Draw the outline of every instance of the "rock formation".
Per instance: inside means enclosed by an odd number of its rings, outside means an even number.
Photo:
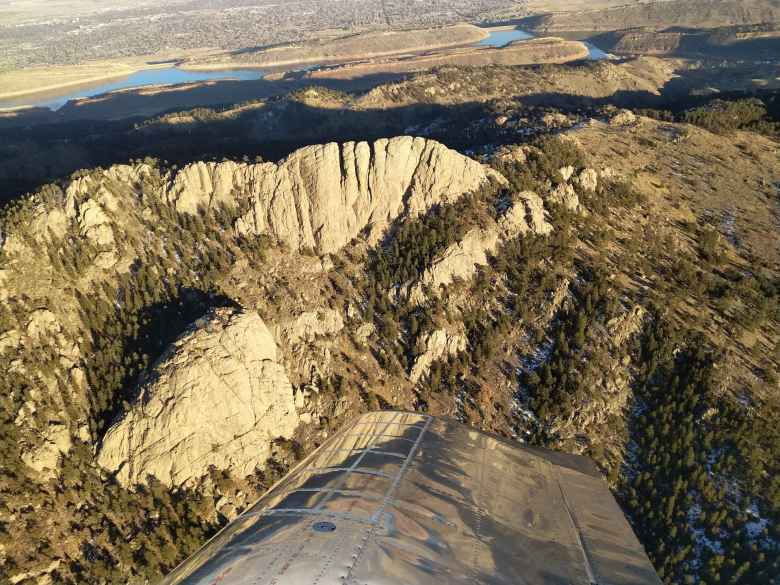
[[[241,476],[250,474],[265,463],[271,452],[270,443],[277,437],[291,438],[298,424],[293,391],[278,355],[276,342],[257,312],[242,313],[227,309],[217,309],[196,323],[190,331],[177,340],[156,365],[152,374],[142,387],[138,398],[125,415],[107,433],[97,459],[102,466],[117,473],[118,480],[127,485],[143,482],[149,473],[171,487],[185,485],[203,476],[211,466],[232,471]]]
[[[548,222],[543,201],[535,192],[525,191],[516,195],[516,201],[499,221],[504,237],[508,239],[529,233],[533,233],[541,235],[549,235],[553,230],[552,225]]]
[[[319,309],[315,311],[308,311],[301,314],[295,319],[281,327],[279,332],[290,345],[294,345],[304,342],[313,342],[319,337],[337,335],[344,327],[343,318],[339,312],[331,309]]]
[[[572,212],[576,212],[580,211],[581,207],[578,195],[570,183],[560,183],[550,192],[550,200],[563,206]]]
[[[430,140],[405,136],[389,139],[380,139],[371,144],[364,142],[332,143],[307,147],[297,151],[278,164],[198,163],[185,167],[171,179],[166,196],[179,212],[194,214],[198,208],[219,205],[237,207],[241,200],[248,211],[238,220],[237,229],[244,234],[269,234],[294,249],[313,249],[321,253],[335,252],[368,227],[369,239],[375,242],[394,219],[403,215],[413,217],[439,203],[453,201],[465,193],[476,189],[491,176],[498,177],[479,163]]]
[[[432,364],[437,360],[443,359],[466,350],[468,342],[464,330],[453,332],[443,329],[438,329],[423,336],[418,342],[418,353],[409,376],[411,380],[415,383],[428,373]]]
[[[462,240],[452,245],[436,258],[415,283],[402,290],[413,304],[421,304],[426,300],[426,291],[436,295],[443,286],[447,286],[458,280],[469,280],[475,275],[478,266],[487,264],[489,255],[494,254],[502,242],[530,233],[547,236],[553,229],[547,218],[542,199],[535,193],[527,191],[516,195],[514,203],[497,222],[487,228],[474,228],[467,233]]]

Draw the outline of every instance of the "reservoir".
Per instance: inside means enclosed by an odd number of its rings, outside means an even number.
[[[30,106],[58,110],[71,100],[82,98],[88,98],[120,90],[160,85],[170,85],[219,80],[235,80],[242,81],[263,79],[265,73],[256,69],[236,69],[205,71],[187,71],[172,65],[170,67],[140,71],[123,78],[101,83],[81,86],[37,95],[0,100],[0,109],[5,109],[23,106]],[[520,28],[505,28],[490,30],[487,38],[475,44],[474,46],[500,48],[505,47],[514,42],[531,39],[536,36]],[[596,60],[609,58],[606,53],[589,43],[585,43],[590,51],[590,59]],[[316,68],[316,65],[312,65],[303,70]]]
[[[505,47],[511,43],[516,41],[532,39],[535,36],[520,29],[512,29],[510,30],[504,30],[492,31],[489,37],[477,43],[476,46],[487,46],[497,48],[501,48]]]
[[[475,44],[475,46],[491,47],[496,48],[503,48],[514,42],[532,39],[536,35],[518,28],[512,29],[490,30],[489,37]],[[583,41],[589,50],[589,59],[594,60],[600,60],[610,58],[607,53],[590,43]]]
[[[69,93],[59,94],[54,93],[42,99],[37,96],[32,98],[23,96],[6,100],[0,100],[0,109],[23,106],[45,107],[53,110],[57,110],[64,106],[69,100],[80,98],[91,97],[118,90],[157,85],[168,85],[215,80],[257,80],[263,78],[263,72],[258,70],[243,69],[210,71],[188,71],[173,67],[140,71],[124,78],[88,87],[82,86],[78,89],[64,90]]]

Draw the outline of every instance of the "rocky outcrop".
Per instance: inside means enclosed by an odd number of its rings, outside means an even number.
[[[638,122],[638,118],[631,110],[621,109],[615,115],[610,118],[609,123],[610,127],[622,127],[633,126]]]
[[[418,351],[409,376],[412,382],[416,383],[429,372],[431,366],[434,362],[465,351],[467,346],[468,340],[463,330],[454,332],[443,329],[439,329],[422,336],[417,343]]]
[[[595,192],[598,187],[598,172],[594,169],[586,168],[578,175],[578,182],[582,189],[587,192]]]
[[[505,239],[511,239],[519,235],[530,233],[542,235],[548,235],[553,231],[553,227],[548,221],[542,198],[534,192],[527,191],[517,194],[515,202],[499,220],[499,225],[502,230]]]
[[[487,265],[489,256],[495,253],[501,243],[526,234],[550,235],[554,228],[547,220],[547,216],[542,199],[535,193],[527,191],[516,194],[514,202],[499,220],[486,228],[475,228],[466,233],[463,239],[448,248],[434,260],[417,281],[402,288],[401,295],[406,294],[412,304],[422,304],[426,299],[428,293],[437,295],[443,286],[448,286],[457,280],[469,280],[475,275],[479,266]]]
[[[409,300],[414,304],[420,304],[426,300],[426,292],[438,294],[442,286],[449,286],[458,279],[467,280],[473,277],[479,265],[486,265],[488,261],[488,255],[496,250],[500,240],[499,234],[495,231],[476,228],[469,231],[461,241],[454,244],[438,257],[411,288],[409,294]]]
[[[304,342],[313,342],[319,337],[337,335],[344,327],[344,323],[343,318],[339,312],[332,309],[317,309],[319,310],[305,312],[280,328],[281,335],[289,344],[294,345]]]
[[[550,200],[558,204],[563,206],[570,211],[577,212],[581,209],[579,197],[570,183],[560,183],[550,192]]]
[[[22,459],[25,464],[36,471],[44,477],[55,477],[58,466],[60,457],[67,454],[70,450],[72,445],[71,435],[67,426],[62,424],[51,424],[45,431],[42,436],[41,444],[38,448],[29,450],[22,455]]]
[[[179,212],[194,214],[201,207],[223,205],[236,208],[243,199],[242,208],[248,209],[237,222],[236,229],[242,234],[269,234],[293,249],[313,249],[321,253],[335,252],[367,228],[370,241],[376,241],[393,220],[400,216],[415,216],[436,204],[453,201],[465,193],[476,189],[491,176],[500,177],[479,163],[434,141],[405,136],[389,139],[380,139],[371,144],[364,142],[332,143],[307,147],[297,151],[278,164],[198,163],[185,167],[171,179],[166,196]]]
[[[120,482],[127,485],[143,482],[149,474],[170,486],[186,485],[204,476],[211,465],[244,476],[263,466],[271,452],[271,442],[278,437],[291,438],[298,424],[293,390],[277,353],[277,345],[270,331],[257,313],[218,309],[198,321],[190,331],[177,340],[155,366],[153,373],[141,387],[138,398],[125,415],[107,433],[97,457],[100,465],[116,473]]]
[[[607,328],[611,336],[612,342],[614,346],[618,347],[622,345],[631,337],[638,333],[643,324],[646,313],[646,309],[640,305],[635,305],[632,309],[617,317],[611,320],[607,324]]]

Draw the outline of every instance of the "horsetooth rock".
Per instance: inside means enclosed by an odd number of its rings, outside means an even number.
[[[242,477],[253,473],[256,466],[262,466],[271,454],[271,443],[276,437],[291,438],[299,422],[294,403],[294,392],[280,360],[275,340],[263,321],[256,312],[241,313],[230,309],[217,309],[199,321],[172,345],[155,366],[153,373],[141,387],[139,397],[120,421],[107,432],[98,456],[99,465],[116,473],[121,484],[130,485],[144,482],[149,474],[170,486],[188,485],[207,474],[210,466],[231,471]]]
[[[322,254],[335,252],[366,229],[371,242],[377,241],[392,221],[401,216],[413,217],[440,203],[452,202],[465,193],[476,190],[491,176],[503,182],[503,177],[479,163],[434,141],[403,136],[373,142],[348,142],[340,146],[334,143],[306,147],[295,152],[279,163],[245,164],[232,162],[214,163],[196,163],[186,167],[173,176],[167,188],[166,198],[180,212],[195,214],[199,208],[222,205],[247,211],[237,220],[236,229],[242,235],[269,234],[293,249],[312,249]]]

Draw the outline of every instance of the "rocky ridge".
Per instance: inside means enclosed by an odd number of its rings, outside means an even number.
[[[357,237],[365,236],[370,243],[376,242],[395,219],[417,215],[440,203],[450,202],[500,176],[481,164],[434,141],[406,136],[365,143],[328,144],[299,149],[279,164],[196,163],[178,171],[161,169],[150,163],[119,165],[78,174],[62,189],[47,189],[25,202],[25,226],[4,225],[3,264],[0,273],[0,300],[17,307],[6,314],[8,323],[0,335],[0,356],[29,386],[17,418],[27,465],[41,475],[55,474],[61,455],[69,452],[73,439],[90,441],[96,430],[88,424],[92,386],[89,376],[91,322],[85,315],[78,296],[112,290],[152,254],[170,260],[167,280],[193,260],[178,252],[169,221],[196,227],[203,224],[198,211],[226,209],[231,220],[225,237],[258,242],[261,235],[282,245],[287,254],[311,249],[321,254],[335,251]],[[125,445],[115,432],[105,445],[103,459],[125,482],[143,479],[146,472],[160,473],[172,483],[187,481],[197,467],[180,470],[168,467],[159,453],[145,455],[149,465],[121,466],[145,442]],[[271,325],[287,348],[308,343],[322,335],[333,335],[343,327],[341,314],[300,312]],[[34,412],[58,412],[56,419],[42,421]],[[327,256],[316,262],[320,273],[329,271]],[[25,314],[24,322],[16,322],[13,310]],[[233,247],[237,263],[244,252]]]
[[[407,296],[412,304],[420,305],[431,295],[438,296],[443,288],[458,280],[469,280],[476,274],[478,267],[488,265],[489,256],[494,254],[501,244],[522,235],[531,234],[546,236],[553,231],[543,200],[538,194],[530,191],[524,191],[514,195],[515,201],[498,220],[486,226],[472,229],[459,241],[450,246],[436,258],[417,280],[401,289],[402,296]],[[568,183],[563,183],[559,186],[566,189],[566,197],[559,199],[554,191],[548,196],[551,201],[563,204],[572,211],[580,211],[581,207],[575,189]],[[593,170],[587,169],[583,173],[589,174]]]
[[[197,163],[184,168],[173,177],[165,195],[179,212],[195,214],[199,208],[222,204],[231,207],[249,208],[236,223],[237,232],[244,235],[268,234],[294,249],[312,249],[322,254],[336,251],[367,228],[369,241],[376,242],[393,220],[402,215],[413,217],[438,203],[450,202],[464,193],[476,189],[491,176],[498,177],[480,164],[433,141],[405,136],[389,139],[380,139],[371,144],[364,142],[310,146],[297,151],[279,164]]]

